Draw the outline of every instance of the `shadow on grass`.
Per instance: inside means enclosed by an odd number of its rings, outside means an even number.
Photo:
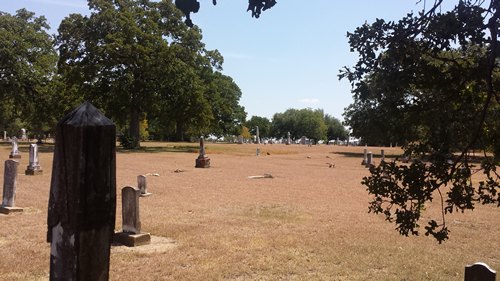
[[[117,146],[116,151],[120,153],[154,153],[171,152],[192,153],[198,153],[199,151],[199,146],[155,146],[157,147],[150,146],[148,147],[144,146],[146,147],[142,147],[135,149],[125,149],[122,147],[118,147]]]
[[[330,152],[333,154],[337,154],[342,155],[346,157],[357,158],[362,158],[364,157],[364,153],[362,152]],[[392,158],[401,157],[401,155],[387,154],[385,154],[385,157],[388,158]],[[373,156],[379,158],[381,157],[381,154],[373,153]]]

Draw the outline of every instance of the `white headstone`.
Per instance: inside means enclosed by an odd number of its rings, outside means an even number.
[[[259,128],[260,127],[256,126],[256,143],[259,144],[260,144],[260,137]]]

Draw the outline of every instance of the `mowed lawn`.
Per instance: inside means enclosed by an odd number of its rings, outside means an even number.
[[[152,245],[133,248],[112,246],[110,280],[403,280],[463,280],[464,265],[481,261],[500,271],[500,208],[480,205],[472,212],[457,213],[447,216],[447,223],[451,231],[449,240],[441,244],[423,235],[425,222],[421,223],[422,235],[418,237],[402,237],[394,230],[395,226],[386,222],[383,217],[368,213],[369,194],[359,182],[370,172],[361,165],[363,147],[281,145],[229,144],[207,144],[207,156],[211,158],[212,167],[208,169],[194,169],[197,144],[145,143],[141,152],[117,151],[117,210],[116,231],[121,230],[121,188],[128,185],[136,186],[139,174],[156,173],[160,176],[148,176],[148,191],[154,195],[140,199],[140,211],[143,232],[149,232],[153,237]],[[39,176],[24,176],[28,161],[27,144],[20,144],[22,155],[20,159],[16,205],[25,208],[24,214],[0,215],[0,280],[48,280],[50,245],[46,242],[48,193],[50,186],[53,153],[50,145],[41,146],[40,163],[45,173]],[[440,202],[438,198],[426,207],[424,218],[440,218]],[[10,144],[4,143],[0,146],[1,174],[3,184],[3,161],[9,158]],[[398,148],[384,148],[388,157],[402,154]],[[274,178],[252,179],[247,177],[270,173]],[[370,147],[379,163],[380,148]],[[256,156],[256,147],[260,147],[260,156]]]

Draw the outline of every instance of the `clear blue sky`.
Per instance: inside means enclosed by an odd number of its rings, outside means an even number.
[[[423,3],[417,4],[418,0],[355,0],[347,1],[325,0],[279,0],[273,8],[262,13],[259,19],[252,18],[250,12],[246,12],[248,0],[218,0],[217,6],[213,6],[211,0],[199,0],[201,7],[199,13],[192,15],[193,22],[201,28],[208,49],[218,49],[224,57],[224,73],[232,77],[240,87],[243,93],[240,103],[248,113],[248,118],[254,115],[266,117],[271,119],[274,113],[283,112],[290,108],[321,108],[327,113],[341,119],[344,108],[352,102],[349,83],[345,80],[339,81],[337,76],[342,66],[352,66],[357,62],[356,53],[350,53],[346,33],[367,22],[371,23],[377,18],[388,20],[398,20],[411,11],[417,12],[423,8]],[[0,10],[13,14],[20,8],[35,12],[37,16],[44,15],[55,34],[62,19],[72,13],[89,14],[86,0],[0,0]],[[444,0],[446,8],[458,1]],[[312,3],[307,6],[303,3]]]

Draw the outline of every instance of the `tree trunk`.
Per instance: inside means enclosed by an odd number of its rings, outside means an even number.
[[[130,148],[136,149],[135,148],[140,148],[140,137],[139,116],[139,112],[138,108],[134,105],[132,105],[130,109],[130,117],[129,134],[132,139],[132,143]]]
[[[176,124],[176,135],[177,141],[184,141],[184,123],[182,122],[177,121]]]

